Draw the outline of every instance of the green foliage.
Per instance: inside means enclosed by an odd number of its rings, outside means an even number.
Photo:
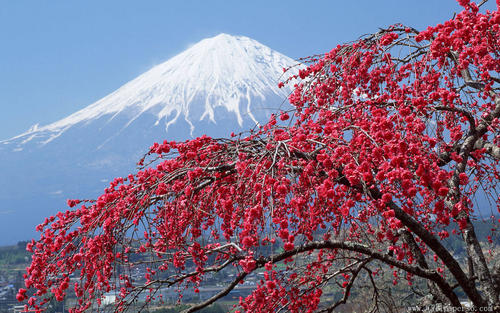
[[[27,242],[23,241],[14,246],[8,246],[0,247],[0,267],[5,269],[5,266],[9,265],[13,266],[14,265],[26,264],[30,259],[29,254],[25,249]]]

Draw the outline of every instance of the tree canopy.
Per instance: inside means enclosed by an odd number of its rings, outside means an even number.
[[[41,311],[51,296],[61,301],[70,291],[79,298],[71,312],[81,312],[99,304],[103,294],[115,290],[118,294],[117,311],[125,310],[143,292],[151,301],[162,287],[178,288],[180,295],[188,288],[198,292],[207,275],[231,268],[237,274],[218,294],[186,310],[191,313],[222,298],[255,272],[264,273],[251,294],[240,299],[235,312],[331,312],[346,301],[364,281],[367,285],[374,310],[381,309],[380,272],[389,269],[395,284],[415,285],[421,281],[434,302],[459,308],[464,297],[475,306],[500,310],[499,291],[500,265],[495,263],[497,247],[476,235],[473,220],[480,213],[494,219],[500,208],[498,190],[500,150],[499,122],[500,110],[500,15],[499,10],[482,12],[474,2],[460,0],[463,10],[448,21],[421,31],[402,25],[395,25],[336,48],[327,53],[303,59],[299,73],[281,84],[293,83],[295,89],[288,99],[294,108],[279,112],[265,125],[255,131],[225,139],[202,137],[182,142],[166,141],[154,144],[136,174],[114,180],[97,201],[68,200],[71,209],[49,218],[37,228],[41,234],[40,239],[27,244],[34,257],[26,275],[26,288],[19,291],[18,300],[27,301],[29,308]],[[450,236],[458,238],[466,249],[466,260],[459,259],[443,242]],[[144,279],[133,278],[130,271],[138,264],[146,264]],[[329,286],[338,286],[344,293],[337,299],[324,295]]]

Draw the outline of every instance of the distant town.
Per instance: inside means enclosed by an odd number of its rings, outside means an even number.
[[[129,312],[160,313],[177,313],[187,308],[191,305],[202,302],[223,290],[234,278],[236,271],[232,266],[217,273],[205,275],[203,283],[196,292],[194,288],[190,287],[180,290],[175,287],[171,288],[160,288],[152,295],[156,300],[149,302],[145,301],[147,294],[142,294],[129,306]],[[20,241],[16,245],[0,247],[0,313],[23,312],[24,306],[17,302],[16,295],[19,288],[24,287],[24,280],[23,275],[31,260],[30,253],[26,251],[26,241]],[[199,311],[203,313],[220,313],[234,311],[234,306],[238,304],[240,299],[249,295],[263,278],[263,271],[248,276],[244,283],[239,285],[223,298],[214,304]],[[500,234],[495,231],[497,224],[490,222],[483,222],[475,221],[475,226],[479,237],[486,238],[490,233],[492,242],[488,244],[493,248],[489,251],[499,251],[496,247],[500,246]],[[51,301],[44,313],[66,313],[72,307],[76,300],[73,293],[70,291],[63,302]],[[366,303],[362,298],[364,294],[352,294],[354,300],[340,308],[337,312],[364,312]],[[445,242],[447,248],[451,250],[458,259],[466,261],[466,252],[459,237],[450,237]],[[139,264],[128,269],[129,277],[139,284],[145,281],[147,262],[135,262]],[[405,295],[407,291],[405,285],[392,286],[392,271],[388,270],[387,275],[378,277],[384,285],[391,286],[392,296]],[[103,295],[99,311],[108,311],[113,312],[117,294],[111,292]],[[340,299],[343,289],[333,286],[324,289],[324,297],[331,299]],[[281,247],[274,247],[272,252],[276,253],[280,251]],[[500,260],[497,255],[491,255],[493,259]],[[304,259],[299,259],[295,262],[308,262]],[[79,278],[73,276],[72,281],[76,282]],[[409,303],[414,300],[408,298]],[[182,297],[179,296],[182,290]],[[173,273],[164,273],[168,275]]]

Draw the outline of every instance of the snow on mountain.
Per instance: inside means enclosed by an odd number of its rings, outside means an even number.
[[[47,216],[65,208],[65,200],[69,198],[96,198],[106,186],[106,182],[118,176],[123,176],[135,170],[135,164],[155,141],[172,140],[184,140],[205,134],[215,137],[224,136],[249,129],[259,122],[267,122],[269,115],[287,103],[286,98],[290,90],[278,88],[278,83],[283,77],[283,69],[297,62],[247,37],[222,34],[203,40],[176,56],[144,73],[109,95],[67,117],[48,125],[35,125],[23,134],[0,142],[0,171],[2,175],[0,182],[0,245],[28,239],[33,236],[35,226]]]
[[[46,144],[58,137],[69,128],[77,124],[87,123],[105,116],[109,122],[119,115],[124,115],[128,117],[122,128],[126,128],[144,113],[154,114],[156,118],[155,125],[162,124],[166,131],[181,118],[188,123],[192,134],[196,123],[204,120],[217,124],[216,108],[222,108],[231,113],[241,129],[245,117],[255,123],[259,122],[254,112],[262,113],[270,105],[265,102],[267,96],[274,95],[284,99],[286,95],[286,90],[279,89],[277,85],[285,67],[295,64],[295,61],[247,37],[222,34],[214,37],[202,40],[185,51],[146,72],[109,95],[81,110],[67,117],[46,126],[35,125],[26,132],[2,143],[17,141],[21,146],[35,140],[40,144]],[[251,99],[260,99],[258,103]]]

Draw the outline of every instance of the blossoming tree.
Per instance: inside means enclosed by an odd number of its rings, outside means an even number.
[[[160,288],[176,288],[180,294],[189,289],[198,291],[207,276],[229,269],[235,272],[234,279],[213,296],[186,310],[191,313],[222,298],[255,273],[264,273],[251,293],[241,299],[235,310],[249,312],[331,312],[348,299],[363,282],[368,284],[374,309],[380,308],[380,272],[389,269],[394,275],[394,283],[413,285],[417,282],[433,296],[432,301],[459,308],[464,297],[477,307],[499,308],[499,266],[495,266],[486,238],[477,238],[473,221],[475,213],[497,214],[500,204],[498,193],[500,146],[499,126],[500,106],[500,12],[496,11],[481,13],[476,4],[461,0],[464,10],[452,19],[421,32],[398,24],[348,44],[340,45],[324,55],[308,58],[296,78],[300,79],[289,99],[294,109],[274,115],[269,123],[254,132],[226,139],[203,137],[188,141],[155,143],[137,174],[115,179],[96,201],[67,201],[72,209],[49,218],[39,226],[40,239],[27,245],[34,257],[25,277],[26,288],[19,291],[17,300],[26,301],[29,309],[41,311],[52,296],[60,301],[70,292],[78,298],[71,312],[81,312],[99,305],[102,294],[115,290],[119,296],[114,310],[121,311],[143,293],[148,302],[158,297]],[[466,261],[458,259],[444,242],[448,236],[461,241],[466,250]],[[146,266],[143,278],[132,277],[129,270],[140,263]],[[342,291],[339,297],[331,297],[326,292],[332,285]]]

